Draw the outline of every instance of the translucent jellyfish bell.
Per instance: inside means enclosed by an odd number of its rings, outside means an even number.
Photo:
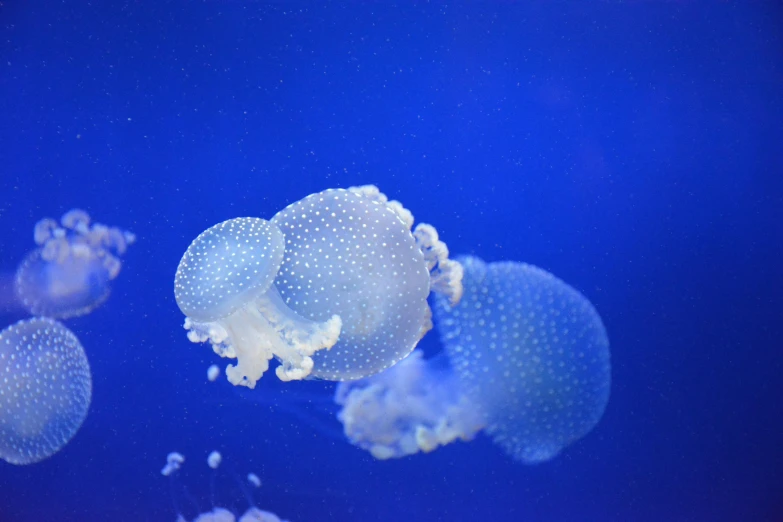
[[[389,200],[372,185],[347,189],[331,189],[311,195],[289,206],[274,216],[272,220],[285,235],[285,254],[275,285],[286,304],[297,313],[314,321],[323,321],[334,315],[341,317],[342,328],[338,342],[330,349],[314,353],[313,376],[334,381],[356,379],[380,372],[398,362],[408,355],[432,325],[427,298],[431,290],[447,295],[448,299],[458,301],[461,293],[461,266],[448,259],[448,250],[431,226],[422,223],[412,232],[413,216],[398,202]]]
[[[135,236],[128,232],[96,223],[90,224],[90,216],[82,210],[74,209],[63,215],[60,224],[49,218],[41,219],[34,228],[34,240],[39,247],[30,253],[19,266],[15,280],[16,292],[22,304],[31,314],[57,318],[65,318],[87,314],[106,300],[110,291],[110,282],[117,277],[121,268],[120,258],[135,240]]]
[[[211,227],[196,238],[182,257],[175,276],[175,298],[180,309],[187,316],[185,327],[192,342],[210,341],[218,355],[237,359],[237,364],[226,369],[226,375],[232,384],[253,387],[269,366],[269,361],[274,355],[283,363],[275,371],[281,380],[301,379],[309,374],[313,366],[312,355],[316,350],[330,347],[335,343],[340,331],[340,318],[335,316],[320,323],[307,320],[294,313],[283,303],[273,281],[278,272],[284,253],[284,237],[276,225],[266,220],[254,218],[236,218]]]
[[[238,359],[237,366],[227,368],[228,381],[253,388],[274,355],[283,364],[275,371],[282,380],[302,379],[309,376],[330,380],[356,379],[381,371],[407,356],[432,325],[427,298],[431,290],[445,296],[451,303],[460,300],[462,270],[459,264],[448,259],[448,250],[433,227],[421,223],[412,233],[413,216],[397,202],[390,201],[373,186],[346,189],[331,189],[307,197],[282,210],[270,221],[254,218],[240,218],[219,224],[203,233],[190,246],[180,262],[175,281],[175,297],[187,319],[185,324],[191,342],[210,342],[217,354]]]
[[[440,298],[435,311],[436,323],[461,387],[471,401],[480,406],[487,417],[487,432],[500,447],[515,459],[528,463],[542,462],[553,458],[565,447],[588,433],[601,418],[610,395],[610,362],[609,341],[600,317],[590,302],[576,290],[542,269],[523,263],[507,262],[487,264],[474,256],[459,259],[464,268],[464,297],[454,308]]]
[[[29,464],[43,460],[57,453],[77,432],[86,417],[91,399],[92,382],[88,360],[80,343],[74,334],[58,322],[43,317],[18,322],[0,332],[0,458],[12,464]]]

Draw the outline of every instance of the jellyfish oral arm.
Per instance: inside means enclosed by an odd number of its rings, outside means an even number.
[[[296,314],[283,304],[278,292],[273,288],[265,294],[226,317],[213,322],[201,323],[186,318],[185,328],[189,330],[188,337],[192,342],[210,342],[219,356],[237,359],[237,364],[228,366],[225,371],[230,383],[252,388],[269,367],[269,360],[274,356],[282,363],[276,370],[276,374],[281,381],[302,380],[312,372],[313,363],[312,355],[318,350],[331,348],[337,341],[343,324],[337,315],[322,323],[307,320]]]

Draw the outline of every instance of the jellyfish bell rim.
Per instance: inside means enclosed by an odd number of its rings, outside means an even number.
[[[174,280],[174,289],[175,299],[181,312],[188,317],[200,322],[210,322],[227,317],[244,306],[250,301],[266,292],[273,286],[274,280],[282,264],[285,251],[285,237],[278,225],[271,221],[255,217],[238,217],[219,222],[200,233],[188,246],[180,260],[177,267]],[[195,306],[185,296],[181,279],[187,271],[194,247],[215,236],[216,232],[220,230],[228,224],[241,221],[251,221],[264,227],[269,231],[273,243],[270,254],[262,257],[258,265],[265,267],[261,274],[250,284],[238,292],[224,294],[219,305],[211,306],[209,310]],[[192,263],[197,267],[200,263]]]

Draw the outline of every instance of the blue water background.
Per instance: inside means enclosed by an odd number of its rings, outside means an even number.
[[[138,234],[107,304],[88,316],[67,322],[84,344],[94,372],[94,398],[88,419],[74,440],[54,458],[25,468],[0,463],[0,521],[174,521],[167,483],[159,473],[167,452],[177,449],[189,458],[183,478],[204,509],[210,506],[206,454],[215,447],[239,470],[255,470],[264,482],[256,503],[294,521],[720,521],[783,520],[783,395],[781,353],[783,313],[783,129],[783,12],[778,2],[472,2],[464,4],[360,2],[71,2],[4,0],[0,4],[0,267],[4,326],[25,316],[10,305],[8,279],[32,244],[33,223],[80,206],[100,221]],[[513,463],[485,438],[398,461],[382,462],[270,405],[246,400],[224,383],[205,383],[205,368],[217,360],[208,347],[188,343],[173,296],[173,273],[187,245],[202,229],[236,216],[269,217],[286,205],[320,189],[373,183],[439,230],[453,252],[538,264],[581,290],[600,310],[612,342],[613,388],[606,414],[595,430],[552,462],[531,468]],[[218,499],[238,509],[245,507],[227,475],[218,481]],[[284,386],[265,376],[272,403]],[[433,354],[439,346],[433,333],[422,343]]]

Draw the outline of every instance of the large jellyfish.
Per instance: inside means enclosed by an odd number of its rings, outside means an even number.
[[[92,382],[88,360],[80,343],[74,334],[58,322],[43,317],[20,321],[0,332],[0,458],[12,464],[29,464],[43,460],[58,452],[76,433],[86,417],[91,399]]]
[[[186,319],[185,325],[191,342],[210,342],[218,355],[237,359],[237,364],[225,370],[231,384],[254,387],[274,356],[282,363],[275,371],[281,380],[302,379],[309,376],[329,380],[357,379],[382,371],[408,355],[432,325],[427,297],[432,290],[454,304],[460,299],[462,270],[458,263],[448,259],[448,251],[432,226],[420,223],[412,233],[413,217],[399,202],[390,201],[373,186],[344,189],[330,189],[304,198],[276,214],[271,221],[255,218],[237,218],[213,226],[195,239],[181,259],[175,278],[175,298]]]
[[[63,214],[60,225],[54,219],[44,218],[36,224],[34,230],[34,240],[38,247],[25,258],[17,270],[15,282],[17,294],[22,304],[31,314],[56,318],[66,318],[87,314],[105,301],[110,293],[110,282],[118,276],[121,266],[120,258],[136,239],[132,233],[97,223],[90,224],[90,216],[82,210],[74,209]]]
[[[481,428],[511,457],[526,464],[552,460],[562,449],[587,434],[599,422],[608,401],[610,389],[610,365],[609,342],[600,317],[590,302],[576,290],[542,269],[522,263],[486,263],[475,257],[458,259],[464,267],[464,296],[457,306],[439,298],[434,314],[450,365],[437,379],[429,363],[416,354],[380,375],[354,383],[342,383],[335,398],[343,407],[339,415],[349,440],[380,458],[395,457],[432,449],[457,439],[468,440]]]

